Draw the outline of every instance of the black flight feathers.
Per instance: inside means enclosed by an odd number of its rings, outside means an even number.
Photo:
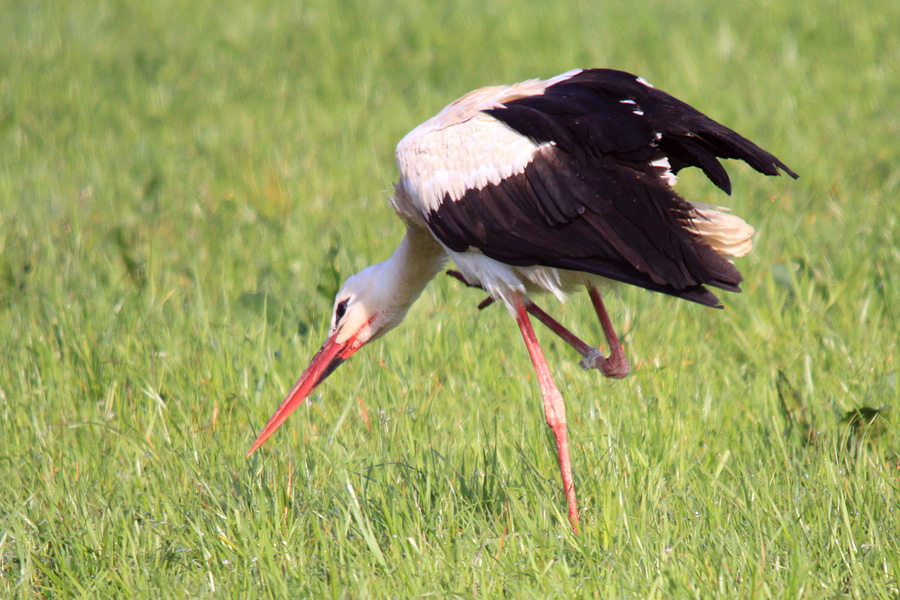
[[[699,167],[716,185],[730,195],[731,189],[729,177],[717,158],[740,159],[765,175],[778,175],[778,168],[796,179],[796,174],[777,158],[735,132],[712,120],[689,105],[666,93],[649,86],[637,77],[625,72],[606,69],[584,70],[546,89],[542,95],[521,98],[498,108],[486,112],[537,143],[554,142],[563,150],[579,157],[614,156],[624,162],[648,162],[660,151],[668,157],[674,174],[687,165]]]
[[[618,71],[600,69],[583,71],[546,89],[542,95],[519,98],[487,113],[539,144],[553,143],[542,148],[524,171],[494,185],[468,190],[461,199],[446,198],[427,218],[432,231],[454,252],[473,247],[501,262],[518,266],[538,265],[587,272],[711,306],[720,306],[718,299],[704,285],[737,292],[742,278],[734,267],[686,227],[695,211],[661,179],[663,168],[649,165],[663,154],[668,157],[673,173],[686,166],[698,166],[722,190],[730,194],[730,180],[717,158],[741,159],[763,174],[776,175],[779,169],[796,178],[786,165],[745,138],[715,122],[683,102],[640,81],[637,77]]]

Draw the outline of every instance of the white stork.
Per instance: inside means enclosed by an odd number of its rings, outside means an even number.
[[[455,276],[505,304],[517,322],[537,373],[546,419],[555,436],[570,524],[577,533],[579,519],[569,455],[564,401],[555,384],[533,330],[529,312],[583,355],[582,367],[599,369],[606,377],[623,378],[630,368],[602,302],[597,283],[615,280],[714,307],[722,306],[706,285],[737,293],[742,278],[728,258],[749,252],[753,227],[724,209],[685,201],[673,189],[679,169],[696,165],[721,189],[730,194],[730,179],[717,158],[741,159],[765,175],[796,174],[770,153],[638,77],[615,69],[572,70],[546,81],[532,80],[508,86],[487,87],[467,94],[409,133],[396,148],[400,174],[391,205],[406,224],[406,236],[389,259],[350,277],[336,296],[328,338],[251,447],[247,456],[256,451],[320,383],[357,350],[397,326],[428,283],[450,258],[456,266]],[[586,285],[611,351],[607,358],[560,325],[530,300],[530,292],[548,291],[561,300],[570,289]]]

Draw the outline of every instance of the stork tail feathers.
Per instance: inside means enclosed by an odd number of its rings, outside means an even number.
[[[698,203],[693,203],[695,215],[688,224],[688,229],[702,238],[703,241],[721,255],[728,257],[740,257],[749,253],[753,247],[752,237],[755,232],[753,227],[737,215],[731,214],[727,208]]]

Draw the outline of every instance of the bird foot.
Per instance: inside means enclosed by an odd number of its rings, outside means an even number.
[[[606,378],[621,379],[627,376],[630,372],[630,363],[622,351],[616,352],[615,350],[608,358],[603,356],[598,349],[592,348],[590,350],[579,363],[584,370],[588,370],[594,368],[599,369]]]
[[[583,370],[587,371],[593,368],[600,368],[600,364],[605,360],[605,358],[600,351],[592,347],[589,352],[584,357],[579,364]]]

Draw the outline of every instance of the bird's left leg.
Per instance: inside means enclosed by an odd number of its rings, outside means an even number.
[[[446,274],[458,280],[468,287],[484,290],[483,286],[479,284],[469,282],[461,272],[451,269],[446,271]],[[489,296],[478,304],[477,308],[481,310],[494,303],[494,299],[493,296]]]
[[[567,427],[564,401],[553,379],[533,329],[526,306],[527,300],[517,295],[514,306],[515,315],[534,366],[542,393],[545,417],[555,436],[562,482],[567,503],[569,520],[574,532],[578,532],[579,517],[570,460],[567,435]]]

